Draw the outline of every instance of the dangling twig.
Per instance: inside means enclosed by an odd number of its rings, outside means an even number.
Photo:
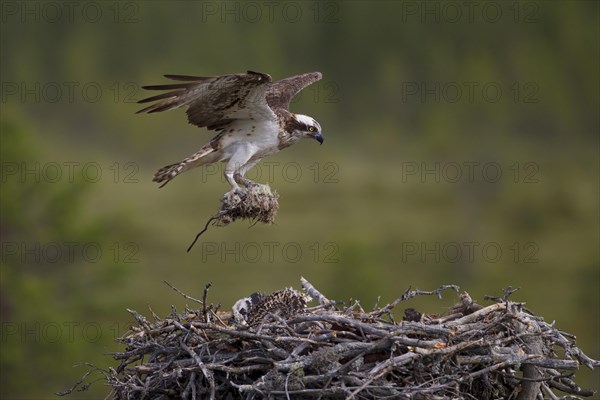
[[[188,254],[202,234],[206,232],[210,223],[216,220],[218,220],[218,216],[214,216],[210,218],[209,219],[202,230],[198,233],[193,241],[187,249]]]

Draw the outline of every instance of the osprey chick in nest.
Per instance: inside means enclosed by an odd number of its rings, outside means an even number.
[[[256,292],[245,298],[238,300],[234,305],[232,309],[234,320],[239,324],[247,326],[254,326],[259,324],[268,319],[270,315],[276,315],[282,318],[287,319],[303,312],[307,303],[311,301],[312,297],[305,293],[297,291],[292,288],[287,288],[273,292],[268,295]]]
[[[203,127],[219,132],[214,138],[195,153],[179,162],[165,166],[155,174],[153,181],[162,183],[161,187],[183,172],[196,167],[221,161],[226,162],[224,174],[233,189],[238,189],[239,185],[250,186],[254,183],[243,176],[263,158],[272,155],[304,138],[312,138],[322,144],[323,138],[320,124],[309,116],[291,113],[289,107],[291,100],[305,87],[321,79],[321,73],[315,72],[295,76],[274,82],[269,74],[248,71],[244,74],[231,74],[215,77],[203,77],[172,75],[164,75],[167,78],[185,83],[145,86],[147,90],[168,90],[168,92],[141,100],[138,103],[156,102],[138,112],[151,113],[165,111],[185,106],[189,122],[199,127]]]

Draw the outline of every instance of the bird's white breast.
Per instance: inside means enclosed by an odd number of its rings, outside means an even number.
[[[223,160],[231,158],[236,153],[240,151],[248,152],[254,158],[259,157],[261,158],[274,153],[278,152],[279,137],[278,139],[279,127],[276,121],[264,120],[241,120],[239,121],[234,121],[223,130],[223,135],[220,142],[223,150]]]

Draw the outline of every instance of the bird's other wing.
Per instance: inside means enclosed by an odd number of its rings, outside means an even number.
[[[274,110],[282,108],[288,111],[291,100],[303,89],[313,83],[320,80],[323,75],[319,72],[312,72],[286,78],[275,82],[269,86],[266,96],[268,105]]]
[[[164,75],[170,79],[185,82],[175,84],[144,86],[143,88],[149,90],[169,90],[167,92],[138,101],[138,103],[157,102],[138,111],[138,113],[146,112],[151,113],[170,110],[184,106],[188,107],[187,111],[188,121],[197,126],[212,129],[220,129],[234,120],[247,119],[268,119],[275,120],[276,116],[268,105],[265,98],[267,89],[272,79],[268,74],[249,71],[243,74],[232,74],[215,77],[200,77],[177,75]]]

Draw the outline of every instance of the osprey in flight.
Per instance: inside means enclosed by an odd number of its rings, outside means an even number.
[[[188,121],[195,125],[219,132],[214,138],[195,153],[179,162],[160,168],[152,180],[162,184],[161,188],[179,174],[192,168],[221,161],[226,161],[225,177],[235,190],[241,185],[248,186],[254,183],[243,176],[264,157],[274,154],[304,138],[312,138],[322,144],[323,138],[320,124],[309,116],[291,113],[289,107],[292,98],[307,86],[321,79],[321,73],[315,72],[290,77],[276,82],[267,74],[249,71],[244,74],[232,74],[215,77],[203,77],[172,75],[165,75],[166,78],[185,82],[163,85],[143,86],[149,90],[168,90],[168,92],[141,100],[138,103],[157,102],[137,112],[159,112],[187,106]]]

